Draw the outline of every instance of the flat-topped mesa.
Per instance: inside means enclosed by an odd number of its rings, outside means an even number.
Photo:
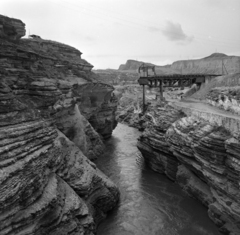
[[[230,74],[239,73],[240,71],[239,62],[240,64],[240,57],[238,56],[229,56],[222,53],[214,53],[207,57],[199,59],[183,60],[173,62],[170,68],[170,72],[189,74],[194,73],[216,74]],[[161,69],[160,65],[159,69]],[[158,68],[156,71],[158,72]],[[164,67],[166,66],[161,66]]]
[[[25,24],[20,20],[0,15],[0,38],[4,38],[10,40],[17,40],[24,36],[26,31],[25,28]]]
[[[127,60],[126,64],[122,64],[120,65],[118,70],[133,70],[137,71],[140,66],[144,63],[148,65],[154,65],[150,63],[141,62],[143,61],[131,60]]]

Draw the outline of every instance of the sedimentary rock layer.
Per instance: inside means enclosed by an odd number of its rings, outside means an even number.
[[[139,140],[138,147],[149,165],[152,169],[165,174],[171,179],[178,182],[181,187],[191,196],[201,201],[208,209],[209,216],[219,227],[221,232],[228,234],[239,234],[240,230],[240,208],[239,199],[240,191],[239,187],[240,183],[240,160],[239,156],[240,150],[240,141],[239,137],[234,136],[228,131],[222,127],[217,126],[192,116],[188,117],[184,117],[171,109],[167,108],[163,111],[159,111],[155,113],[151,112],[155,117],[155,122],[149,125],[145,130]]]
[[[170,179],[175,180],[176,178],[176,174],[177,170],[178,162],[177,158],[173,155],[169,145],[166,140],[165,137],[166,132],[173,122],[174,122],[182,116],[184,116],[184,114],[176,110],[170,106],[166,108],[159,108],[148,113],[144,115],[149,117],[151,120],[143,133],[140,137],[138,143],[138,147],[143,154],[144,158],[146,158],[147,164],[154,170],[160,173],[165,173]]]
[[[176,61],[171,64],[160,66],[156,65],[155,70],[156,74],[167,74],[180,73],[184,72],[186,74],[194,74],[198,73],[211,74],[216,74],[220,75],[229,74],[240,73],[239,61],[240,63],[240,56],[229,56],[225,54],[221,53],[214,53],[209,56],[204,58],[198,59],[186,60],[182,60]],[[126,63],[119,66],[119,71],[132,71],[136,72],[140,66],[144,63],[147,65],[152,65],[154,64],[133,60],[128,60]]]
[[[233,113],[240,114],[240,86],[235,86],[233,87],[218,87],[211,89],[206,98],[207,103],[208,103],[219,108],[229,111]]]
[[[0,235],[24,234],[96,234],[96,224],[116,205],[119,195],[118,189],[107,177],[103,175],[89,159],[95,158],[101,154],[104,148],[102,138],[80,112],[81,101],[88,93],[73,92],[91,80],[91,65],[80,58],[81,53],[76,49],[56,42],[48,41],[38,38],[19,40],[25,31],[24,24],[17,20],[1,16],[0,21],[1,28],[0,41],[0,166]],[[104,102],[114,110],[116,102],[112,102],[111,91],[107,90],[101,90],[111,97]],[[114,111],[110,111],[103,118],[114,120]],[[110,136],[111,130],[106,133]]]

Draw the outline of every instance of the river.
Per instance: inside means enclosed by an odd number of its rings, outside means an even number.
[[[120,201],[118,207],[108,214],[108,217],[99,225],[97,235],[220,235],[216,227],[207,215],[207,208],[201,205],[201,203],[191,198],[184,193],[179,186],[171,181],[165,176],[152,171],[144,164],[144,160],[136,146],[138,137],[141,133],[135,129],[119,123],[117,127],[114,131],[113,136],[105,143],[106,147],[105,154],[100,157],[96,162],[97,166],[119,187],[121,194]]]

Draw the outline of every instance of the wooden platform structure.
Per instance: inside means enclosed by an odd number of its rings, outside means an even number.
[[[163,98],[163,87],[179,87],[183,88],[186,87],[190,87],[194,84],[196,84],[200,85],[203,83],[205,83],[206,79],[213,78],[211,77],[222,76],[218,74],[167,74],[157,75],[155,71],[155,66],[150,65],[146,64],[142,64],[139,68],[138,71],[140,75],[139,80],[138,78],[138,83],[143,86],[143,107],[145,107],[145,85],[149,86],[150,87],[159,87],[160,91],[160,97]]]

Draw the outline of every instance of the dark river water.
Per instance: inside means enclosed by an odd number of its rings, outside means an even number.
[[[98,227],[98,235],[220,235],[216,227],[208,217],[206,208],[197,201],[189,197],[182,191],[178,185],[169,180],[163,175],[154,172],[144,165],[144,160],[136,146],[138,136],[141,134],[135,129],[119,123],[117,127],[114,131],[112,138],[106,141],[106,147],[105,154],[98,159],[96,163],[99,168],[120,188],[121,195],[119,204]]]

